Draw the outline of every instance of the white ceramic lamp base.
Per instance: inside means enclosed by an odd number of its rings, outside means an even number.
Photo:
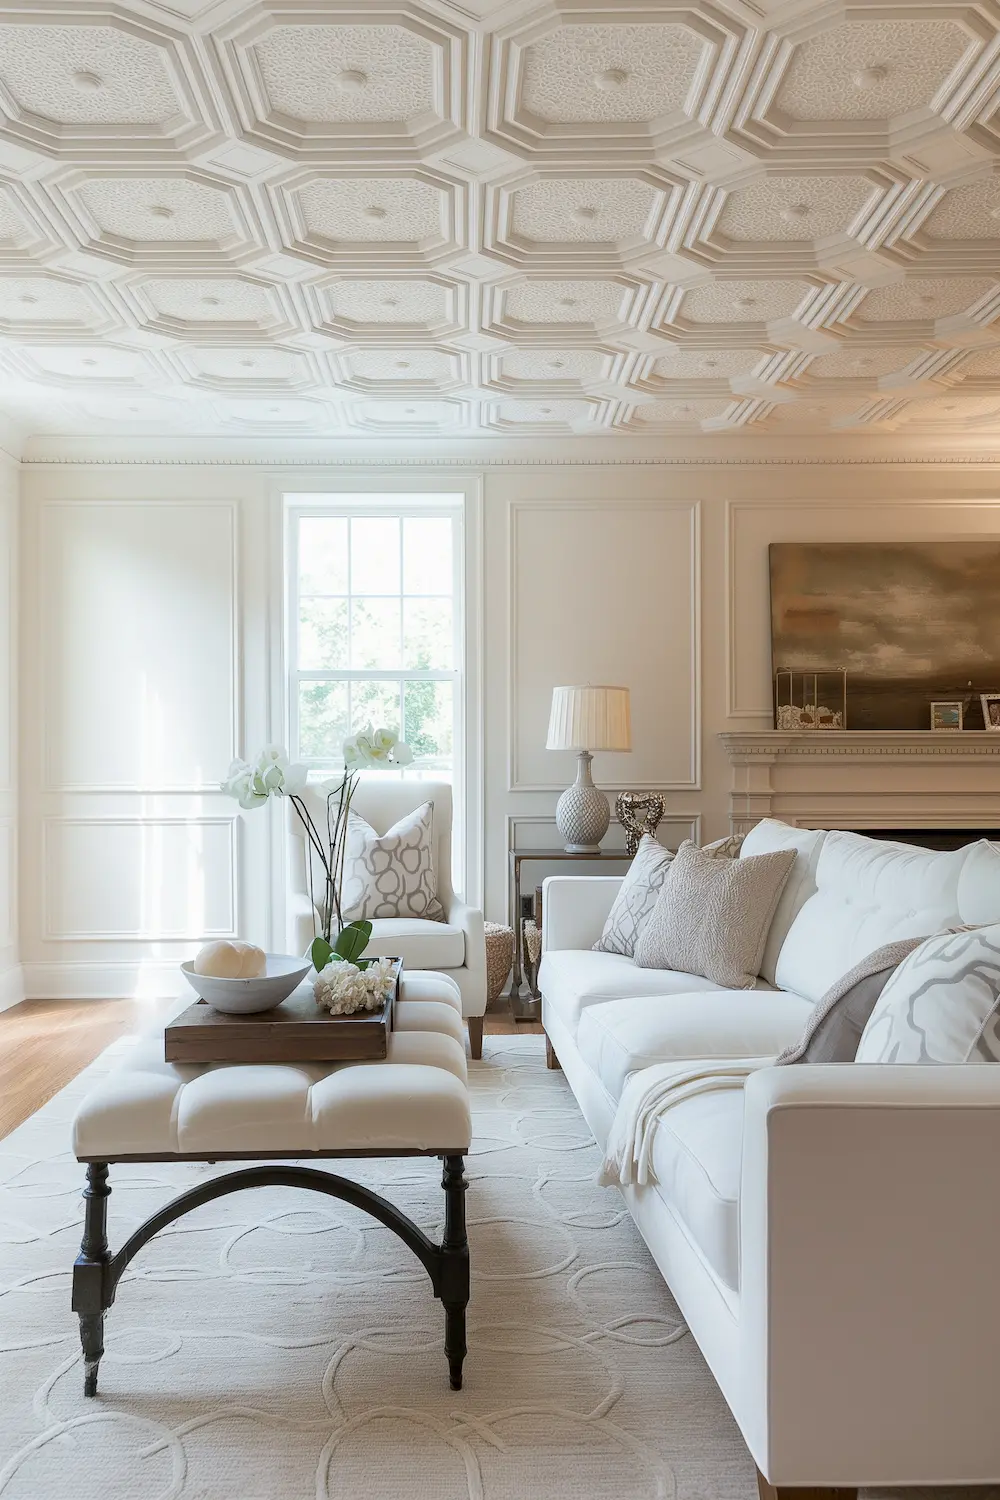
[[[591,772],[592,755],[586,751],[579,751],[576,782],[559,797],[555,813],[557,828],[564,841],[566,851],[572,853],[598,853],[601,840],[607,831],[610,823],[610,808],[607,797],[593,783]]]

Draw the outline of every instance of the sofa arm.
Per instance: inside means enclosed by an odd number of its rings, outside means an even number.
[[[464,970],[460,982],[462,992],[463,1012],[466,1016],[482,1016],[486,1007],[487,979],[486,955],[483,912],[466,904],[458,898],[453,898],[446,910],[446,919],[450,924],[460,927],[465,935],[465,957]]]
[[[582,877],[552,876],[543,880],[543,951],[562,949],[589,949],[600,938],[604,924],[622,882],[622,877]]]
[[[742,1386],[748,1406],[740,1422],[760,1469],[777,1486],[982,1484],[1000,1479],[995,1403],[1000,1301],[993,1295],[1000,1230],[1000,1066],[899,1066],[849,1064],[764,1069],[746,1083],[740,1209]]]

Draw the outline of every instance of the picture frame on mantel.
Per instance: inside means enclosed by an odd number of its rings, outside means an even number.
[[[988,732],[1000,734],[1000,692],[985,692],[980,694],[980,699],[982,710],[984,729]]]
[[[932,731],[949,731],[962,730],[964,726],[964,700],[940,700],[931,702],[930,709],[930,727]]]

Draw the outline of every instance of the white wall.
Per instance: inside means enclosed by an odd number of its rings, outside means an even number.
[[[19,465],[0,451],[0,1011],[21,1000],[23,992],[18,959],[18,829],[17,770],[18,609],[17,586],[18,575]]]
[[[28,463],[23,470],[21,943],[29,995],[161,993],[205,932],[281,942],[270,891],[281,850],[280,830],[265,811],[245,818],[213,788],[233,755],[281,735],[279,490],[302,488],[303,473],[232,464]],[[1000,476],[996,463],[851,463],[512,462],[465,464],[482,472],[484,501],[485,894],[488,916],[504,916],[508,845],[552,846],[556,797],[572,774],[572,757],[542,749],[551,686],[586,678],[627,683],[633,691],[634,753],[597,758],[594,775],[613,794],[625,786],[663,790],[669,804],[664,836],[714,838],[728,828],[729,769],[716,737],[723,728],[769,727],[766,543],[773,540],[996,536],[1000,528]],[[386,483],[406,484],[406,466],[398,466]],[[532,865],[526,887],[546,872]]]

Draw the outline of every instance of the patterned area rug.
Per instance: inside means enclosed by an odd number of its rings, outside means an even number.
[[[593,1185],[598,1154],[563,1077],[544,1069],[541,1037],[487,1038],[485,1061],[470,1068],[476,1126],[468,1202],[474,1275],[465,1390],[450,1393],[442,1347],[444,1318],[423,1271],[393,1235],[343,1204],[286,1189],[259,1189],[208,1205],[155,1237],[125,1275],[109,1318],[99,1398],[83,1399],[75,1320],[69,1309],[70,1271],[79,1241],[81,1171],[66,1149],[74,1104],[129,1043],[120,1042],[0,1146],[0,1500],[543,1500],[755,1500],[754,1471],[737,1429],[619,1197]],[[111,1246],[160,1203],[219,1167],[112,1167]],[[360,1163],[353,1175],[390,1197],[438,1237],[442,1200],[437,1162]]]

